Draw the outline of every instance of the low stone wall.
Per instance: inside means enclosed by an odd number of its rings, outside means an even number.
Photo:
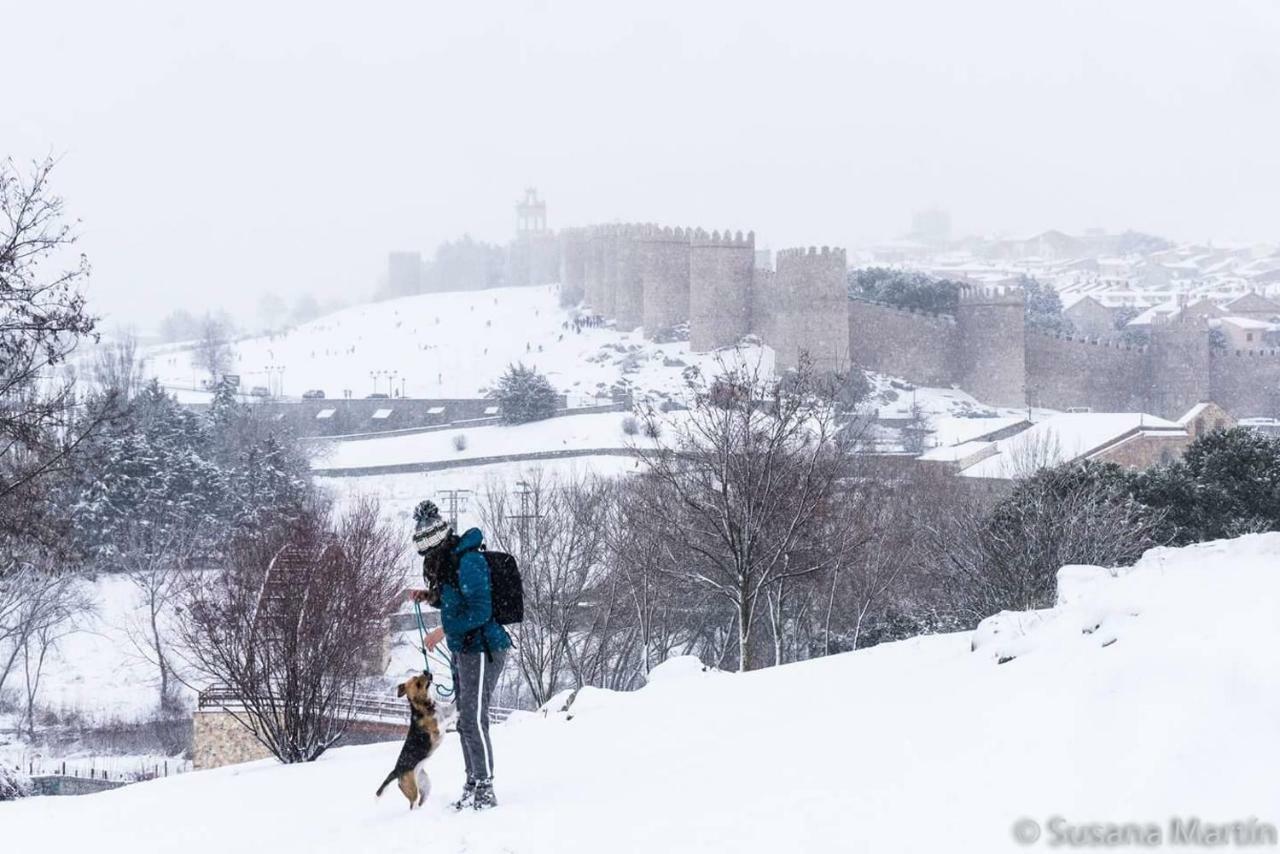
[[[194,771],[269,758],[272,754],[251,735],[230,713],[215,709],[197,711],[193,715],[193,731],[192,750]],[[407,732],[407,724],[359,720],[352,720],[345,735],[333,746],[337,747],[403,740]]]
[[[217,710],[195,711],[192,721],[193,728],[192,749],[193,766],[195,770],[207,769],[257,760],[270,757],[271,753],[228,712]]]
[[[32,784],[37,794],[44,796],[72,796],[97,793],[121,787],[128,784],[126,781],[99,779],[69,775],[46,775],[32,777]]]

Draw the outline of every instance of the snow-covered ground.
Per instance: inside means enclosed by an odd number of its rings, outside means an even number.
[[[134,721],[159,708],[158,671],[133,638],[145,638],[145,612],[139,590],[127,577],[120,575],[104,575],[83,582],[94,609],[77,617],[72,631],[57,639],[45,664],[37,698],[38,705],[63,718],[73,716],[88,724]]]
[[[609,412],[553,418],[519,425],[494,425],[367,439],[334,442],[312,464],[317,469],[356,469],[377,466],[462,460],[518,454],[627,448],[642,444],[652,445],[652,440],[640,435],[627,436],[623,430],[624,413]],[[459,451],[454,444],[460,436],[466,446]],[[677,417],[678,413],[668,413],[667,418]]]
[[[1170,820],[1279,822],[1280,684],[1274,677],[1280,633],[1280,533],[1147,553],[1137,567],[1118,576],[1073,569],[1070,602],[1048,613],[1004,616],[1000,635],[966,633],[922,638],[743,675],[703,672],[684,658],[667,663],[638,694],[584,690],[568,715],[522,716],[494,728],[499,808],[493,812],[452,814],[444,806],[461,779],[461,761],[453,735],[429,764],[436,788],[423,811],[411,813],[394,789],[377,802],[372,791],[392,766],[398,743],[334,750],[313,765],[282,767],[266,762],[195,773],[80,798],[40,798],[0,805],[0,834],[7,850],[78,850],[87,844],[101,854],[254,851],[300,854],[319,852],[694,852],[988,852],[1029,850],[1014,840],[1014,823],[1030,819],[1041,829],[1038,847],[1052,847],[1054,817],[1071,827],[1110,822],[1152,824],[1167,836]]]
[[[315,481],[343,506],[362,498],[378,499],[384,518],[403,524],[407,533],[412,529],[412,509],[422,499],[431,499],[446,508],[448,490],[467,490],[471,492],[459,514],[459,526],[464,527],[481,523],[476,511],[478,500],[487,489],[513,489],[518,480],[529,478],[536,472],[547,478],[570,480],[590,475],[614,476],[639,470],[636,458],[620,456],[591,456],[527,463],[499,463],[430,472],[349,477],[318,477]]]
[[[276,335],[246,339],[236,344],[233,371],[241,376],[243,389],[260,386],[295,397],[310,389],[321,389],[330,397],[340,397],[346,388],[360,398],[374,391],[423,398],[475,397],[492,385],[513,362],[535,365],[560,392],[591,397],[624,380],[638,390],[676,393],[683,387],[682,371],[688,365],[715,366],[715,354],[691,354],[687,342],[655,344],[638,332],[621,333],[609,328],[565,328],[573,313],[559,305],[558,285],[429,294],[353,306]],[[201,373],[191,367],[191,352],[168,345],[149,352],[149,371],[175,387],[197,388]]]

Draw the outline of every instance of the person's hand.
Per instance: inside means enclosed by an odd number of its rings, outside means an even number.
[[[437,627],[429,632],[426,636],[425,641],[425,646],[428,651],[434,651],[436,646],[440,644],[444,637],[444,631],[442,627]]]
[[[427,591],[424,589],[410,589],[406,591],[406,597],[407,601],[418,603],[425,602],[427,599]]]

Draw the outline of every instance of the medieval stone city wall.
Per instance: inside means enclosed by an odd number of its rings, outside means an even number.
[[[1211,353],[1203,320],[1155,325],[1150,347],[1130,348],[1117,341],[1047,336],[1026,331],[1024,296],[1019,289],[970,287],[962,289],[955,316],[921,314],[847,298],[845,252],[835,248],[780,249],[775,270],[756,268],[754,233],[661,227],[649,224],[611,224],[566,230],[560,234],[562,286],[566,303],[583,299],[593,312],[610,319],[622,330],[642,329],[652,338],[688,323],[691,349],[701,352],[732,346],[752,332],[776,352],[779,369],[793,368],[805,351],[818,369],[842,369],[849,363],[924,385],[960,387],[988,405],[1147,412],[1175,419],[1198,402],[1212,399],[1238,418],[1280,413],[1280,355]]]
[[[955,318],[947,315],[910,312],[893,306],[854,299],[848,301],[849,328],[850,332],[849,357],[852,363],[869,370],[901,377],[922,385],[946,387],[956,382],[957,354],[957,331]]]
[[[563,229],[561,233],[560,278],[562,303],[566,305],[574,305],[585,299],[586,267],[590,244],[589,235],[584,228]]]
[[[1209,367],[1211,399],[1225,410],[1239,417],[1280,417],[1280,350],[1261,350],[1257,351],[1215,351],[1210,354]]]
[[[1148,348],[1149,366],[1147,385],[1149,392],[1149,405],[1146,411],[1168,418],[1177,418],[1199,402],[1213,400],[1210,382],[1210,350],[1207,322],[1202,318],[1195,318],[1190,321],[1156,324],[1151,328],[1151,342]]]
[[[1026,339],[1026,363],[1028,403],[1034,406],[1062,410],[1077,408],[1119,412],[1142,411],[1147,405],[1146,380],[1149,370],[1146,348],[1131,348],[1112,341],[1066,336],[1060,337],[1028,332]]]

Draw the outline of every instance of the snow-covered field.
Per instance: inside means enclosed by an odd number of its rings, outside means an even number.
[[[135,720],[159,708],[158,671],[133,639],[145,637],[145,612],[139,590],[123,575],[103,575],[95,580],[84,582],[95,609],[76,618],[73,630],[56,641],[45,665],[38,695],[38,705],[63,717],[74,715],[89,724]]]
[[[1054,816],[1069,826],[1111,822],[1153,824],[1167,836],[1170,820],[1280,822],[1280,683],[1275,679],[1280,632],[1280,533],[1177,549],[1158,549],[1119,577],[1073,570],[1070,602],[1047,613],[1003,616],[1000,634],[958,634],[922,638],[743,675],[702,672],[685,658],[667,663],[638,694],[584,690],[568,715],[522,716],[494,729],[500,808],[483,814],[451,814],[445,807],[462,774],[454,736],[429,763],[436,787],[423,811],[411,813],[395,790],[376,802],[372,792],[391,766],[400,746],[389,744],[335,750],[313,765],[282,767],[266,762],[196,773],[80,798],[40,798],[0,805],[0,835],[7,850],[92,850],[105,853],[257,851],[298,854],[318,852],[730,852],[986,852],[1028,850],[1013,837],[1015,821],[1034,820],[1043,834],[1032,848],[1052,847]]]
[[[687,365],[714,366],[715,354],[691,354],[687,342],[655,344],[638,332],[620,333],[610,328],[565,328],[572,313],[559,305],[558,286],[549,286],[436,293],[353,306],[276,335],[249,339],[236,343],[233,371],[241,376],[243,388],[273,386],[269,379],[279,375],[286,395],[297,396],[310,389],[321,389],[330,397],[340,397],[346,388],[360,398],[374,391],[423,398],[474,397],[492,385],[513,362],[535,365],[561,392],[592,397],[624,379],[640,390],[676,393],[683,387],[682,372]],[[190,352],[167,346],[152,352],[148,370],[169,385],[191,387],[201,378],[191,365]]]
[[[317,477],[317,484],[334,496],[341,506],[366,497],[378,499],[384,517],[404,524],[406,532],[412,529],[412,511],[416,503],[428,497],[444,507],[448,490],[468,490],[472,493],[459,515],[460,528],[480,523],[475,503],[486,489],[514,488],[516,482],[539,472],[543,477],[570,480],[588,475],[613,476],[637,470],[639,463],[635,458],[619,456],[590,456],[528,463],[500,463],[431,472],[350,477]]]
[[[312,465],[318,469],[344,469],[429,462],[454,461],[519,454],[610,449],[623,449],[642,444],[652,445],[652,441],[641,435],[627,436],[621,427],[627,415],[615,412],[553,418],[519,425],[495,425],[403,435],[335,442]],[[461,436],[466,446],[460,451],[453,444]],[[667,418],[675,418],[678,413],[668,413]]]

